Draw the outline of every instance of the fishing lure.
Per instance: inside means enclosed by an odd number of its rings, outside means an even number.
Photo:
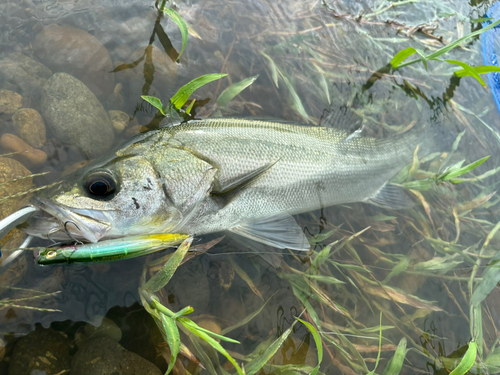
[[[84,244],[71,246],[64,246],[56,248],[28,248],[24,250],[40,251],[36,261],[40,265],[48,265],[60,263],[89,262],[108,262],[134,258],[152,253],[181,243],[190,236],[182,234],[150,234],[144,235],[134,236],[88,244]]]

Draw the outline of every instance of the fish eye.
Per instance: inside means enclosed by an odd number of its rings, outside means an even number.
[[[100,172],[93,173],[89,175],[84,178],[84,186],[89,195],[96,197],[108,197],[114,194],[116,190],[116,182],[113,176],[106,172],[98,171]]]
[[[51,259],[55,257],[57,254],[57,252],[53,250],[51,250],[47,252],[45,256],[46,256],[47,259]]]

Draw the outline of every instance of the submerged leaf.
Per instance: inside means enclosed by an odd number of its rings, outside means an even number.
[[[406,348],[407,344],[407,340],[404,336],[400,341],[393,357],[390,359],[381,375],[398,375],[401,371],[406,356],[407,350]]]
[[[170,17],[170,19],[176,23],[180,30],[182,38],[182,47],[177,59],[178,60],[182,54],[187,44],[188,38],[188,29],[187,25],[180,15],[174,10],[169,8],[165,8],[161,10]]]
[[[468,372],[475,362],[477,354],[477,345],[474,341],[470,341],[467,351],[461,360],[459,364],[450,374],[451,375],[464,375]]]
[[[294,321],[290,327],[278,338],[268,347],[264,351],[261,355],[252,361],[248,363],[245,367],[245,375],[253,375],[257,373],[271,358],[278,350],[291,333],[297,321]]]
[[[467,73],[469,75],[473,77],[484,87],[486,87],[486,85],[475,69],[466,63],[456,60],[444,60],[448,63],[461,66]]]
[[[236,83],[226,88],[220,95],[217,100],[217,105],[220,107],[224,107],[235,97],[242,91],[253,83],[260,75],[255,75],[257,76],[250,77]]]
[[[171,352],[171,356],[168,368],[165,374],[169,374],[173,368],[175,364],[176,359],[180,349],[180,337],[179,332],[174,319],[170,318],[163,314],[160,314],[162,326],[163,326],[163,332],[169,346]]]
[[[315,375],[318,373],[323,357],[323,347],[321,338],[318,332],[314,326],[308,322],[305,321],[298,318],[295,318],[307,327],[313,336],[317,348],[318,358],[318,364],[311,373],[311,375]]]

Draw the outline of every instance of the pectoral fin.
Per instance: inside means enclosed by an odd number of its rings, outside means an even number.
[[[278,248],[284,248],[296,250],[306,251],[310,249],[309,243],[302,230],[291,215],[283,213],[259,220],[244,223],[230,229],[231,232],[264,244]]]
[[[222,186],[217,190],[213,189],[211,193],[213,195],[220,196],[228,193],[236,189],[241,188],[248,185],[253,181],[259,177],[277,163],[277,161],[273,161],[246,174],[237,176],[232,180],[228,182],[223,186]]]

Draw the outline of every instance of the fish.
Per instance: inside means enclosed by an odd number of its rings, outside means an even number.
[[[321,127],[283,121],[246,118],[218,118],[195,120],[142,133],[121,146],[66,177],[58,184],[37,194],[30,202],[38,211],[21,226],[24,231],[33,236],[55,240],[95,243],[101,240],[159,233],[179,233],[195,236],[218,232],[229,232],[274,247],[295,250],[309,250],[309,242],[293,216],[318,209],[343,204],[362,202],[393,208],[409,207],[413,202],[401,188],[387,182],[412,160],[415,149],[423,138],[420,132],[414,130],[398,136],[378,138],[368,136],[362,127],[349,132],[348,117],[332,116]],[[343,126],[334,124],[340,118]]]

